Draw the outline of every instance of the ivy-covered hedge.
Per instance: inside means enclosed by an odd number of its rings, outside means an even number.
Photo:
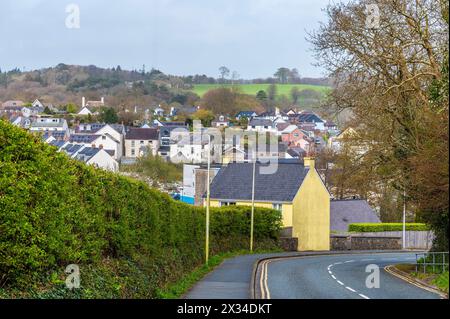
[[[80,264],[82,285],[90,281],[82,279],[94,276],[96,269],[106,273],[105,267],[115,274],[109,279],[117,282],[118,292],[112,297],[155,297],[157,289],[176,280],[202,263],[204,257],[205,213],[203,208],[195,207],[178,202],[138,181],[94,168],[69,158],[51,146],[40,142],[39,138],[0,119],[0,287],[21,287],[48,277],[57,281],[67,264]],[[246,207],[227,207],[211,210],[211,254],[248,248],[250,208]],[[264,249],[276,247],[278,233],[281,223],[281,216],[278,211],[258,208],[255,213],[255,246]],[[101,290],[107,291],[110,286],[105,279],[102,284],[92,283],[83,296],[103,297]],[[90,273],[83,276],[83,269],[89,269]]]
[[[348,232],[374,232],[395,231],[403,231],[403,223],[353,223],[349,225]],[[406,231],[426,231],[430,229],[426,224],[420,223],[406,223]]]

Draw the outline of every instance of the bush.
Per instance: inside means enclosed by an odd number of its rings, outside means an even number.
[[[177,280],[203,262],[204,252],[205,212],[203,208],[187,205],[173,200],[168,196],[148,187],[145,183],[94,168],[69,158],[51,146],[41,142],[39,138],[0,120],[0,287],[19,288],[50,278],[53,273],[63,274],[66,265],[79,263],[84,289],[80,296],[111,297],[155,297],[157,289]],[[249,207],[211,209],[211,254],[247,249],[249,232]],[[282,215],[275,210],[256,208],[255,213],[255,248],[275,248]],[[94,279],[116,283],[111,285],[97,283]],[[95,269],[107,279],[95,277]],[[91,274],[83,276],[83,269],[88,269]],[[118,291],[111,291],[113,285]],[[137,286],[136,282],[146,282]]]
[[[395,231],[403,231],[403,223],[354,223],[349,225],[348,232],[374,232]],[[429,227],[425,224],[421,223],[406,223],[406,231],[428,231]]]

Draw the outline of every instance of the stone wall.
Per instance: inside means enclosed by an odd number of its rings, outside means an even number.
[[[298,238],[292,237],[280,237],[280,245],[284,251],[297,251],[298,243]]]
[[[347,236],[343,235],[332,235],[330,238],[330,244],[331,250],[396,250],[402,248],[402,242],[401,237],[393,236],[389,237],[383,236],[359,236],[351,235]]]

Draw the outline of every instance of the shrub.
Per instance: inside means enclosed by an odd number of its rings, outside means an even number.
[[[349,225],[348,232],[374,232],[395,231],[403,231],[403,223],[354,223]],[[420,223],[406,223],[406,231],[426,231],[430,229],[426,224]]]
[[[68,264],[79,264],[81,269],[110,269],[102,272],[111,281],[115,280],[118,291],[114,296],[129,298],[135,296],[155,297],[157,289],[176,280],[202,263],[204,257],[205,209],[172,200],[169,196],[148,187],[145,183],[94,168],[69,158],[51,146],[41,142],[39,138],[0,120],[0,287],[21,287],[56,272],[61,273]],[[211,209],[211,253],[221,253],[248,248],[249,221],[250,207]],[[276,246],[281,214],[275,210],[256,208],[255,213],[255,248],[272,248]],[[91,286],[80,296],[110,297],[110,292],[87,276],[84,283]],[[144,282],[140,277],[145,277],[145,291],[133,291],[136,282]],[[128,274],[139,274],[134,278],[127,278]],[[113,269],[107,265],[115,265]]]

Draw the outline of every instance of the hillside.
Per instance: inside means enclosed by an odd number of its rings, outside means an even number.
[[[221,87],[234,88],[238,88],[242,93],[251,95],[255,96],[261,90],[267,91],[270,84],[238,84],[234,85],[228,84],[223,85],[219,84],[198,84],[193,87],[192,91],[200,96],[202,96],[209,90]],[[331,88],[327,86],[316,85],[300,84],[277,84],[277,96],[285,95],[286,97],[290,96],[292,88],[296,87],[301,91],[308,90],[317,92],[321,94],[327,93]]]
[[[46,103],[52,103],[56,105],[65,105],[69,103],[81,105],[81,97],[85,96],[88,100],[97,100],[104,95],[107,104],[118,109],[132,108],[136,105],[146,107],[159,105],[167,106],[171,104],[191,106],[199,104],[202,96],[208,91],[223,86],[231,88],[231,84],[219,84],[219,80],[204,76],[176,76],[165,74],[158,70],[124,70],[119,66],[111,68],[101,68],[92,65],[88,66],[68,65],[61,63],[54,67],[25,72],[16,69],[8,72],[0,72],[0,101],[13,100],[21,100],[30,102],[37,98]],[[316,105],[330,88],[324,85],[313,85],[308,83],[324,83],[325,79],[302,79],[307,83],[298,84],[277,84],[276,98],[285,105],[292,103],[291,90],[294,86],[299,89],[300,94],[299,105],[303,106]],[[268,89],[269,84],[238,84],[241,93],[250,95],[254,99],[258,91]],[[255,83],[263,83],[261,79],[254,79]],[[265,81],[275,81],[269,78]]]
[[[203,208],[195,207],[178,202],[138,181],[100,170],[71,159],[51,146],[41,142],[39,138],[0,119],[0,298],[154,298],[168,285],[178,281],[202,264],[204,256],[205,217]],[[249,232],[249,207],[229,207],[221,209],[213,209],[211,213],[211,255],[247,249]],[[281,217],[278,211],[266,209],[256,209],[255,228],[256,247],[266,249],[276,247]],[[81,280],[81,287],[72,291],[65,287],[65,267],[71,264],[79,265]]]

